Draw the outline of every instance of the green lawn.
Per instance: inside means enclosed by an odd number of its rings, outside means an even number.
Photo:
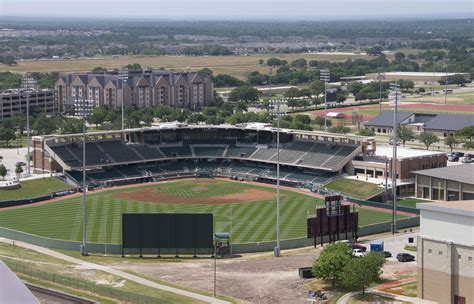
[[[0,190],[0,202],[3,201],[13,200],[25,198],[31,198],[46,195],[53,191],[58,191],[72,188],[71,186],[60,180],[56,178],[52,177],[50,178],[44,178],[24,181],[20,181],[21,188],[16,190]]]
[[[429,201],[413,198],[409,198],[405,199],[397,200],[397,205],[414,208],[416,208],[416,204],[419,203],[424,203],[429,202]]]
[[[142,202],[120,198],[117,194],[134,190],[153,187],[157,188],[160,192],[179,197],[192,197],[219,196],[223,194],[235,193],[251,188],[274,192],[275,188],[244,184],[236,182],[220,180],[213,184],[207,185],[197,185],[189,181],[175,181],[153,185],[142,185],[136,187],[89,194],[87,202],[87,237],[90,242],[121,244],[121,213],[139,212],[156,213],[214,213],[214,231],[229,231],[232,222],[233,243],[242,243],[274,240],[276,236],[275,227],[276,218],[275,199],[265,200],[248,203],[208,204],[198,204],[192,205]],[[4,227],[53,238],[80,241],[82,237],[82,220],[81,197],[46,204],[18,209],[0,210],[0,225]],[[306,219],[308,214],[314,214],[317,205],[321,205],[322,201],[311,196],[286,190],[281,190],[281,238],[286,239],[306,237]],[[382,222],[390,221],[392,215],[371,210],[359,209],[359,222],[361,226]],[[193,191],[192,188],[208,187],[209,191]]]
[[[372,196],[384,189],[375,184],[357,180],[347,179],[342,178],[334,181],[325,186],[327,189],[336,192],[338,192],[342,194],[356,198],[365,199],[370,196]]]

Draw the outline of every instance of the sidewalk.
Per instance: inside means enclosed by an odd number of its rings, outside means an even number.
[[[365,292],[368,293],[373,294],[381,296],[395,300],[404,301],[404,302],[420,304],[435,304],[436,302],[431,301],[418,298],[410,297],[389,293],[378,291],[374,289],[370,289]],[[360,293],[361,292],[350,292],[352,293],[347,293],[340,298],[336,303],[339,304],[347,304],[351,297],[352,297]]]
[[[221,300],[211,297],[164,285],[151,281],[129,273],[115,269],[110,267],[88,262],[54,251],[50,249],[26,243],[15,241],[15,245],[42,253],[65,261],[83,266],[88,268],[106,272],[143,285],[153,288],[173,293],[208,303],[219,304],[228,304],[229,302]],[[0,242],[12,244],[13,240],[4,238],[0,238]]]

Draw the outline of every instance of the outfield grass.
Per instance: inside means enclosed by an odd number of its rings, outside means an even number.
[[[162,183],[154,185],[143,185],[130,188],[112,190],[99,193],[91,193],[87,200],[87,238],[90,242],[120,244],[121,240],[121,213],[141,212],[154,213],[214,213],[214,231],[229,231],[232,224],[233,243],[255,242],[275,240],[276,236],[276,199],[271,199],[249,203],[199,204],[190,205],[182,204],[151,203],[119,198],[118,193],[153,187],[169,195],[191,197],[216,196],[233,193],[251,188],[274,192],[276,189],[265,186],[250,185],[237,182],[219,180],[215,184],[205,185],[197,185],[189,181],[178,181]],[[16,209],[0,210],[0,226],[42,236],[75,241],[80,241],[82,237],[82,220],[81,197],[35,206]],[[308,214],[314,214],[316,206],[322,205],[322,201],[311,196],[287,190],[281,190],[281,239],[288,239],[306,237],[306,219]],[[359,222],[361,226],[392,220],[390,214],[371,210],[359,209]],[[208,187],[210,191],[191,191],[197,187]]]
[[[365,199],[368,197],[375,195],[383,189],[375,184],[357,180],[340,178],[326,185],[326,189],[333,191],[338,192],[342,194],[356,198]]]
[[[413,198],[405,198],[407,199],[403,199],[397,200],[397,205],[414,208],[416,208],[416,204],[419,203],[425,203],[430,201],[424,200]]]
[[[51,192],[63,190],[72,188],[71,186],[64,182],[56,178],[52,177],[50,178],[44,178],[32,180],[22,181],[20,179],[21,188],[14,190],[0,190],[0,202],[3,201],[14,200],[28,198],[32,198],[44,195],[50,194]]]

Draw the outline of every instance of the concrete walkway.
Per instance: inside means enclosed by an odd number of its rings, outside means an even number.
[[[370,289],[365,292],[367,293],[374,294],[380,296],[388,298],[395,300],[411,303],[424,304],[434,304],[437,302],[434,302],[418,298],[410,297],[383,292],[374,290],[375,289]],[[351,292],[343,295],[336,303],[339,304],[347,304],[351,297],[352,297],[360,293],[361,292]]]
[[[176,288],[154,282],[129,273],[109,267],[81,260],[55,251],[50,249],[26,243],[15,241],[15,245],[32,250],[36,251],[43,254],[85,267],[109,273],[140,284],[153,288],[165,291],[187,297],[208,303],[219,304],[226,304],[230,302],[199,294]],[[13,240],[5,238],[0,238],[0,242],[12,244]]]

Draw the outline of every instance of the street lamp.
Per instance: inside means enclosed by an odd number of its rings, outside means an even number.
[[[83,226],[83,230],[82,243],[80,249],[81,255],[88,256],[86,245],[86,194],[87,190],[86,179],[86,168],[85,170],[86,164],[86,117],[94,103],[94,100],[82,99],[76,99],[75,104],[76,117],[80,113],[83,119],[83,144],[82,167],[83,174],[82,187],[82,210]]]
[[[435,63],[438,57],[437,56],[433,56],[432,58],[433,62],[432,66],[433,72],[432,87],[432,94],[430,95],[434,96],[434,89],[435,73]]]
[[[393,199],[392,230],[392,234],[396,234],[395,233],[397,229],[396,216],[396,172],[397,144],[397,124],[398,126],[397,117],[398,103],[400,102],[401,98],[400,85],[397,83],[390,83],[390,100],[391,104],[394,108],[393,122],[392,137],[392,145],[393,149],[392,160],[392,191]]]
[[[324,129],[326,132],[327,128],[327,84],[330,80],[330,70],[328,69],[322,69],[324,70],[320,70],[320,80],[323,81],[324,81],[324,104],[325,108],[324,113]]]
[[[280,255],[280,117],[287,114],[287,100],[270,100],[270,106],[271,114],[276,116],[277,122],[277,203],[276,218],[277,216],[276,231],[277,244],[274,250],[274,255],[278,258]]]
[[[129,74],[128,68],[124,67],[119,70],[119,74],[118,75],[120,80],[122,80],[122,92],[121,111],[121,129],[123,130],[125,129],[124,120],[124,108],[125,94],[124,87],[128,80]]]

